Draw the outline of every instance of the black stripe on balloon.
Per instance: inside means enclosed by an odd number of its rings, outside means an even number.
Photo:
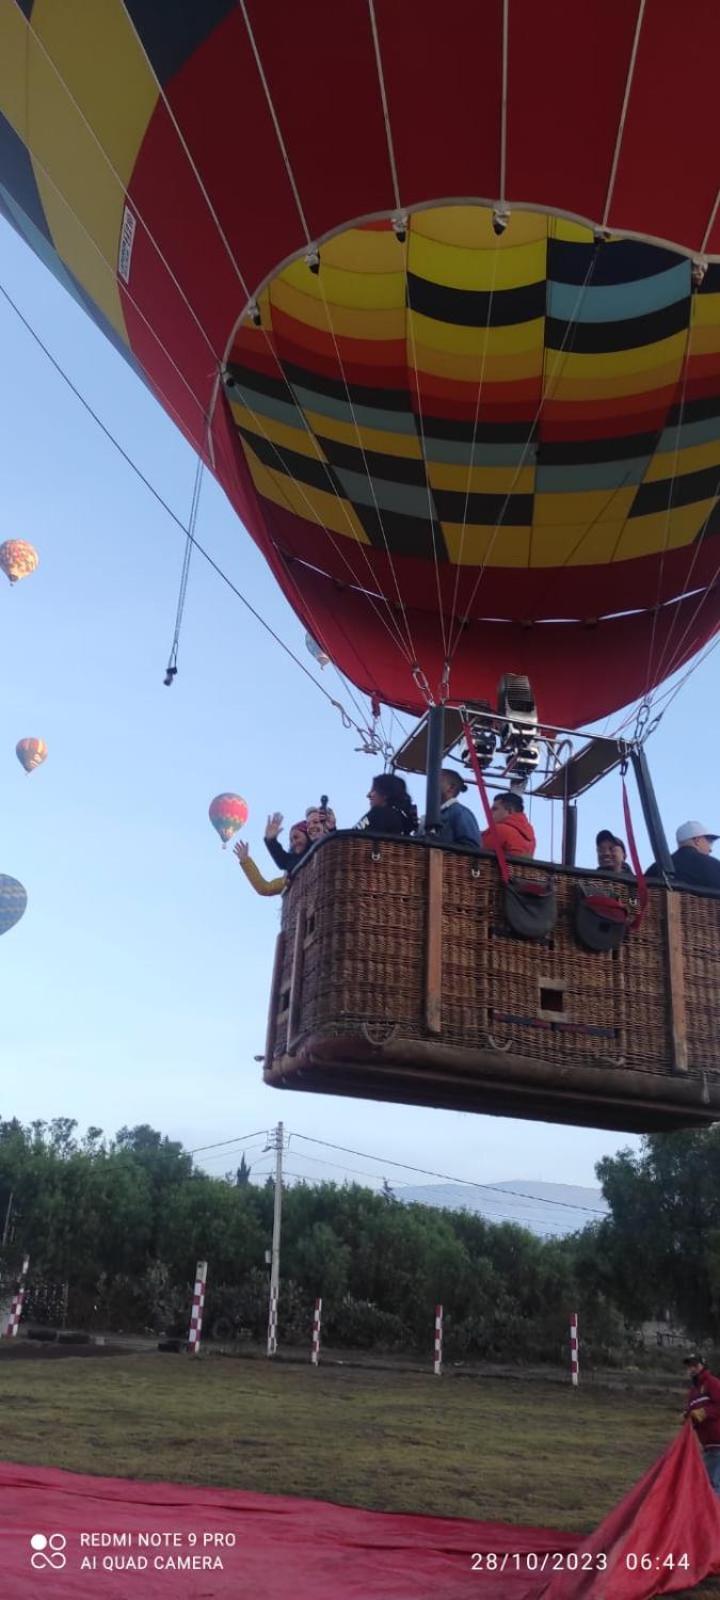
[[[544,280],[515,288],[487,291],[459,289],[436,283],[409,272],[407,276],[407,292],[408,304],[412,310],[436,321],[475,328],[496,327],[516,325],[542,318],[545,313],[546,286]]]
[[[534,494],[471,493],[468,497],[463,491],[452,491],[433,488],[433,496],[438,515],[442,522],[458,524],[466,523],[475,525],[492,526],[501,521],[503,525],[528,527],[532,521]]]
[[[679,401],[669,408],[666,425],[668,428],[712,419],[720,417],[720,394],[692,398],[686,398],[684,403]],[[720,437],[720,419],[717,429]]]
[[[379,408],[385,411],[408,412],[411,408],[409,388],[388,389],[361,385],[348,378],[347,387],[342,378],[335,379],[284,361],[283,370],[290,384],[336,399],[348,405],[348,391],[353,404]],[[284,393],[287,399],[287,388]]]
[[[670,507],[675,508],[717,498],[720,487],[720,464],[699,471],[640,485],[629,514],[631,518],[663,512]]]
[[[480,416],[476,424],[472,419],[463,420],[429,415],[423,410],[423,435],[428,447],[433,439],[455,441],[471,444],[472,442],[498,445],[520,443],[524,446],[529,440],[528,453],[537,434],[537,424],[530,416],[509,422],[486,421]]]
[[[155,71],[162,85],[167,85],[205,42],[211,33],[226,17],[236,12],[236,0],[202,0],[202,5],[162,3],[157,0],[125,0],[125,5]],[[239,30],[241,24],[238,19],[236,25]]]
[[[593,288],[633,282],[662,273],[680,264],[683,258],[673,251],[631,240],[612,240],[601,244],[581,243],[549,238],[547,255],[548,278],[556,282],[581,286],[590,280]],[[689,288],[690,278],[690,265],[687,261]]]
[[[233,381],[233,386],[227,385],[229,398],[243,404],[242,392],[246,391],[252,394],[259,394],[291,404],[296,403],[283,378],[271,376],[261,371],[230,361],[226,368],[227,374]]]
[[[689,298],[685,298],[643,316],[607,321],[590,322],[576,321],[571,324],[566,321],[548,317],[546,324],[545,342],[548,349],[562,350],[568,342],[569,330],[572,326],[572,340],[571,349],[573,354],[592,353],[601,354],[643,347],[663,340],[687,328],[691,303]]]
[[[574,441],[541,441],[537,449],[537,465],[556,466],[572,466],[633,459],[651,456],[657,447],[658,429],[651,432],[618,437],[589,439]]]
[[[335,468],[356,472],[364,477],[368,474],[373,478],[384,479],[407,485],[425,487],[427,480],[423,460],[418,458],[409,458],[396,455],[360,449],[323,436],[322,429],[318,426],[316,433],[325,454]]]
[[[356,516],[373,546],[379,549],[388,548],[393,555],[416,557],[428,560],[448,561],[448,552],[439,522],[428,519],[382,509],[380,516],[375,508],[353,502],[353,508]]]
[[[282,471],[303,485],[328,492],[335,492],[343,499],[348,498],[333,474],[331,467],[319,459],[315,454],[308,456],[293,451],[245,428],[240,428],[239,433],[264,466],[273,471]]]

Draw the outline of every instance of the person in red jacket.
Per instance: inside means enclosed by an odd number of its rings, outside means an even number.
[[[697,1354],[690,1354],[684,1362],[690,1376],[690,1384],[688,1400],[684,1413],[691,1421],[702,1449],[710,1482],[716,1493],[720,1494],[720,1380],[710,1373],[703,1358]]]
[[[492,812],[498,834],[504,850],[510,855],[529,857],[535,856],[536,838],[532,825],[524,813],[523,798],[515,792],[499,793],[492,804]],[[494,840],[491,832],[488,828],[482,835],[482,847],[487,850],[494,850]]]

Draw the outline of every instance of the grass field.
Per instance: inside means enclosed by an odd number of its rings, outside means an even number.
[[[411,1511],[586,1530],[595,1526],[667,1444],[678,1426],[683,1387],[672,1383],[665,1392],[588,1386],[575,1392],[556,1383],[507,1381],[322,1367],[310,1368],[215,1357],[198,1360],[152,1354],[100,1360],[0,1361],[0,1408],[5,1459],[98,1474],[190,1482],[313,1497],[375,1509]],[[694,1591],[696,1597],[720,1595],[720,1586],[714,1582]]]

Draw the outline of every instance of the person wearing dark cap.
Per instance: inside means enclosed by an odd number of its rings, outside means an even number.
[[[602,829],[596,836],[597,870],[605,874],[619,874],[632,876],[631,870],[627,862],[625,843],[619,838],[606,829]]]
[[[440,842],[459,846],[466,849],[480,849],[480,831],[478,822],[471,810],[459,801],[458,796],[467,791],[467,786],[459,772],[453,769],[441,769],[440,776],[441,802],[441,828],[437,836]]]
[[[711,854],[713,845],[720,836],[708,831],[699,820],[691,820],[678,827],[676,834],[677,849],[672,853],[673,876],[679,884],[694,887],[720,889],[720,861],[713,859]],[[659,866],[654,861],[645,876],[657,878],[662,876]]]
[[[720,1494],[720,1380],[710,1373],[702,1356],[697,1353],[691,1353],[683,1360],[690,1379],[689,1395],[684,1414],[691,1422],[702,1450],[710,1482],[716,1493]]]

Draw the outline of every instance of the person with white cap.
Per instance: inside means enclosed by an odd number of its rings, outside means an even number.
[[[680,883],[693,887],[720,889],[720,862],[712,858],[712,846],[720,836],[711,832],[696,818],[682,824],[676,831],[677,849],[672,853],[673,875]],[[655,861],[645,875],[656,877],[662,876]]]

